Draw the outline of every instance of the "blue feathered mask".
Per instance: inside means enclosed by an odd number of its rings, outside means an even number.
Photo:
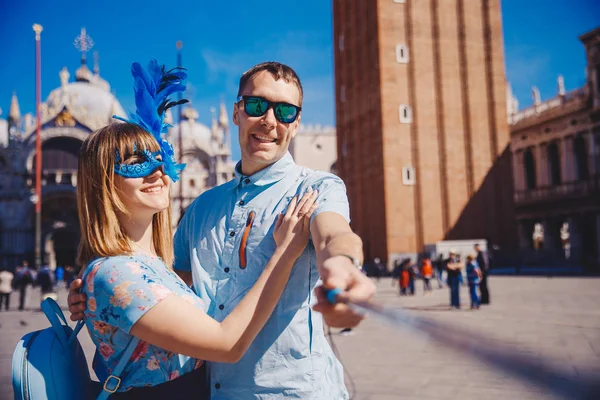
[[[113,116],[113,118],[138,125],[153,135],[160,147],[160,153],[164,167],[164,173],[170,177],[173,182],[179,181],[179,172],[184,168],[186,164],[177,164],[175,159],[172,145],[163,137],[168,131],[170,125],[164,122],[165,114],[168,109],[175,106],[187,103],[187,100],[172,101],[169,96],[184,91],[186,87],[182,82],[188,77],[183,68],[177,67],[167,71],[164,65],[160,66],[156,60],[152,59],[145,70],[137,61],[132,64],[131,71],[134,81],[134,88],[136,112],[129,115],[129,119]],[[128,176],[125,170],[120,171],[114,170],[121,175]]]

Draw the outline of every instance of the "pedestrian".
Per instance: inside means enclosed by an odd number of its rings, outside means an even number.
[[[448,285],[450,289],[450,304],[451,308],[456,309],[460,309],[460,280],[462,265],[459,260],[458,255],[454,249],[451,249],[450,252],[449,257],[446,261],[446,266]]]
[[[488,278],[489,272],[491,268],[491,258],[488,252],[482,250],[479,244],[475,244],[474,248],[476,252],[476,260],[482,273],[480,286],[481,298],[481,304],[490,304],[490,297],[488,283]]]
[[[445,267],[445,261],[443,256],[444,255],[440,253],[435,263],[436,272],[436,276],[439,289],[443,288],[444,284],[443,278],[443,274]]]
[[[45,300],[48,296],[56,300],[57,296],[54,290],[54,280],[52,276],[53,275],[48,265],[44,264],[39,271],[35,280],[34,285],[40,287],[41,301]]]
[[[431,293],[431,285],[430,281],[433,276],[433,269],[430,257],[427,254],[422,261],[421,274],[424,284],[424,295]]]
[[[55,279],[54,281],[57,288],[61,288],[63,285],[65,281],[65,271],[63,267],[59,265],[59,266],[56,267],[55,274]]]
[[[374,283],[356,268],[363,263],[362,242],[349,226],[349,207],[344,184],[338,177],[324,172],[313,171],[295,164],[287,149],[299,128],[301,116],[302,87],[295,71],[288,66],[275,62],[267,62],[255,66],[242,75],[233,114],[233,122],[237,126],[242,159],[236,166],[234,180],[205,192],[189,206],[175,234],[175,258],[174,271],[188,284],[192,284],[204,303],[208,314],[220,321],[232,313],[242,297],[256,281],[276,246],[271,235],[273,225],[292,197],[303,194],[310,188],[318,190],[317,207],[310,221],[311,241],[295,264],[290,280],[274,313],[241,360],[234,364],[209,362],[209,383],[212,400],[245,398],[259,387],[261,397],[268,398],[294,397],[301,398],[348,399],[341,365],[335,357],[324,335],[323,320],[331,327],[356,327],[364,317],[345,304],[345,300],[368,301],[375,293]],[[71,286],[69,305],[73,319],[80,318],[84,298],[75,293],[82,283],[77,279]],[[332,306],[327,300],[325,288],[346,290],[336,298],[342,301]]]
[[[22,311],[24,310],[25,302],[27,287],[34,282],[33,272],[30,268],[27,261],[23,261],[21,265],[17,267],[15,271],[14,286],[19,292],[19,310]]]
[[[400,274],[399,285],[400,295],[403,296],[407,295],[407,292],[409,287],[410,277],[410,273],[409,269],[410,265],[410,259],[406,259],[401,262],[400,268]]]
[[[417,265],[412,263],[412,260],[408,259],[409,284],[409,292],[411,296],[415,294],[416,290],[415,283],[418,273]]]
[[[381,261],[380,258],[376,257],[373,260],[373,266],[377,281],[379,281],[381,277],[385,275],[385,267]]]
[[[0,267],[0,312],[4,303],[5,309],[8,312],[10,304],[10,296],[12,292],[14,274],[5,267]]]
[[[477,292],[477,288],[479,284],[482,274],[474,255],[468,255],[466,261],[466,269],[467,281],[469,286],[469,290],[471,302],[471,309],[479,309],[480,305],[480,300]]]

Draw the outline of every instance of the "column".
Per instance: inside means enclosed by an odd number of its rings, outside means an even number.
[[[574,161],[575,161],[573,145],[573,136],[569,136],[560,141],[559,142],[560,149],[561,169],[561,176],[563,182],[571,182],[575,180],[575,168]]]
[[[597,248],[600,249],[600,214],[596,214],[595,216],[596,224],[596,234]],[[597,260],[596,260],[599,265],[600,263],[600,251],[598,251]]]
[[[528,231],[528,226],[530,225],[526,223],[526,220],[519,220],[518,223],[518,230],[519,248],[521,249],[525,249],[529,250],[531,247],[530,242],[531,244],[531,238],[530,240],[531,232]]]
[[[525,190],[526,186],[524,176],[524,154],[523,150],[518,150],[513,153],[513,175],[514,179],[515,191],[520,191]]]
[[[536,183],[536,187],[543,187],[549,185],[547,170],[547,148],[546,144],[540,144],[535,146],[534,151],[535,161]]]
[[[544,249],[549,253],[553,254],[558,253],[557,244],[557,240],[558,230],[556,222],[551,218],[545,218],[542,222],[544,229]]]
[[[588,163],[589,175],[593,178],[599,171],[598,159],[600,142],[600,137],[597,136],[600,135],[600,129],[597,128],[598,132],[594,131],[589,131],[584,134],[584,139],[585,137],[588,159]]]

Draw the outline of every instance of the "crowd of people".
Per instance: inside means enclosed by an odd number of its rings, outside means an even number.
[[[475,244],[473,254],[468,254],[464,262],[454,248],[450,250],[447,259],[440,253],[435,260],[431,260],[431,255],[426,254],[421,261],[415,263],[409,258],[396,260],[392,272],[392,286],[397,282],[400,296],[414,295],[416,291],[415,286],[417,280],[422,278],[424,295],[430,294],[432,290],[432,279],[436,279],[440,289],[446,286],[450,289],[450,308],[455,309],[460,309],[460,286],[464,284],[469,286],[471,309],[479,309],[481,304],[489,304],[490,299],[487,280],[491,264],[491,259],[487,251],[482,250],[480,244]],[[378,280],[383,274],[380,268],[376,268]],[[382,265],[377,257],[371,266]]]
[[[28,261],[23,261],[12,271],[5,267],[0,268],[0,312],[3,307],[5,311],[10,311],[10,299],[13,291],[17,291],[19,298],[18,310],[22,312],[25,308],[28,290],[35,287],[40,289],[40,302],[48,297],[57,298],[57,289],[61,287],[68,287],[72,281],[76,278],[78,272],[74,266],[58,266],[53,270],[46,264],[41,267],[39,271],[34,268],[30,267]]]

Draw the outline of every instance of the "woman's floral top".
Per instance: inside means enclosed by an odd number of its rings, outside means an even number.
[[[84,313],[86,325],[97,350],[93,367],[101,382],[109,375],[120,359],[121,355],[132,337],[129,333],[133,325],[149,310],[169,295],[174,294],[179,296],[200,309],[204,310],[202,301],[175,273],[168,269],[160,258],[138,253],[132,255],[111,257],[94,260],[87,266],[83,276],[84,280],[83,293],[87,294],[87,307]],[[118,391],[125,391],[134,387],[153,386],[172,380],[200,366],[201,361],[177,354],[140,341],[129,362],[121,375],[121,384]]]

